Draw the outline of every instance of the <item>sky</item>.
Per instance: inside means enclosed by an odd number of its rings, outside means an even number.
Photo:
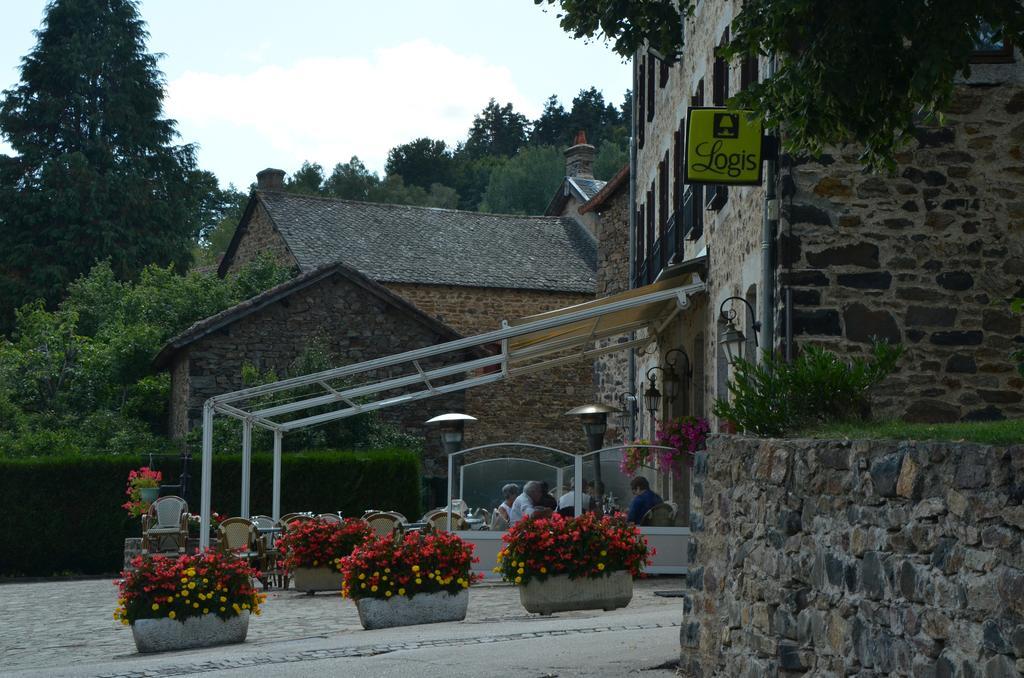
[[[555,93],[567,108],[580,89],[596,86],[612,104],[619,105],[630,84],[630,68],[602,42],[575,40],[559,27],[555,9],[545,11],[530,0],[318,0],[142,0],[139,7],[150,32],[149,51],[164,54],[159,64],[166,77],[165,115],[176,120],[182,143],[197,143],[200,167],[215,172],[223,185],[248,186],[265,166],[295,171],[304,160],[321,163],[326,170],[357,155],[372,170],[382,173],[389,148],[422,136],[443,139],[453,145],[464,138],[474,119],[492,97],[533,119],[538,116],[547,97]],[[0,0],[0,90],[18,82],[20,59],[33,48],[46,0]],[[0,138],[0,153],[12,151]]]

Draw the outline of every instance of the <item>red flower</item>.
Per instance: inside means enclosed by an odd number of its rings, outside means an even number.
[[[283,556],[283,563],[286,569],[324,567],[340,570],[340,559],[350,554],[352,550],[372,537],[374,533],[366,522],[358,519],[346,519],[341,523],[328,522],[321,519],[292,523],[277,543],[277,547]]]

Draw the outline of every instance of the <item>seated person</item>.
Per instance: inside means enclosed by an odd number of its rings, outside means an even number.
[[[558,499],[558,513],[566,517],[571,517],[575,515],[575,491],[571,488]],[[596,512],[597,502],[594,496],[594,484],[592,480],[584,480],[583,487],[582,506],[584,511]],[[569,487],[573,487],[571,481]]]
[[[545,507],[540,503],[543,499],[544,492],[542,483],[538,481],[529,481],[524,485],[523,492],[517,497],[508,511],[509,517],[509,524],[513,525],[525,517],[531,516],[541,518],[551,516],[551,509]]]
[[[540,481],[542,494],[540,498],[536,503],[537,506],[546,508],[553,512],[558,509],[558,502],[550,492],[550,487],[546,481]]]
[[[632,523],[638,524],[645,514],[656,505],[662,502],[662,498],[650,489],[649,481],[646,478],[637,476],[631,481],[630,486],[633,493],[633,498],[630,503],[627,515],[627,520]]]
[[[503,501],[496,507],[494,511],[491,525],[491,529],[505,529],[512,523],[509,512],[516,498],[520,493],[520,489],[518,485],[514,483],[510,483],[502,486],[502,491]]]

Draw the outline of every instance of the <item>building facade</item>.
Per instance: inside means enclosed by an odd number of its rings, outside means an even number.
[[[699,266],[706,276],[707,294],[683,312],[657,340],[657,351],[635,356],[632,385],[637,396],[669,359],[685,380],[684,393],[655,414],[657,419],[680,414],[710,415],[714,399],[726,396],[731,367],[720,341],[720,307],[732,296],[751,302],[753,317],[738,300],[726,303],[746,337],[744,356],[756,360],[765,345],[765,328],[755,334],[753,322],[774,328],[770,349],[793,357],[806,342],[821,344],[847,358],[866,354],[873,336],[904,345],[905,351],[897,370],[875,391],[874,415],[917,421],[988,420],[1024,416],[1024,384],[1007,357],[1023,340],[1020,317],[1009,312],[1008,299],[1024,294],[1024,117],[1024,74],[1019,51],[973,65],[971,79],[957,84],[955,99],[942,125],[921,127],[914,141],[898,154],[898,169],[891,175],[863,173],[856,146],[829,149],[818,159],[781,155],[776,186],[779,204],[768,204],[765,187],[692,186],[682,182],[686,113],[689,106],[724,106],[729,96],[764,77],[771,65],[767,57],[731,64],[716,56],[715,48],[729,41],[729,26],[741,5],[740,1],[702,2],[685,22],[685,54],[672,66],[644,51],[635,57],[633,198],[629,223],[630,283],[635,288],[651,282],[675,266]],[[771,237],[764,237],[765,214],[779,217]],[[655,418],[640,416],[639,435],[649,435]],[[764,280],[770,280],[766,305]]]

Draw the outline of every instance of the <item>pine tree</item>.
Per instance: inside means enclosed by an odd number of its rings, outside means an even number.
[[[68,283],[89,270],[95,261],[109,259],[117,277],[129,280],[150,263],[186,268],[216,187],[216,178],[197,169],[193,146],[173,144],[176,134],[174,121],[162,117],[163,79],[155,56],[146,51],[147,33],[135,0],[52,0],[49,4],[34,49],[22,59],[20,83],[4,92],[0,107],[0,132],[15,150],[15,156],[0,156],[0,329],[9,328],[15,307],[40,296],[52,305],[61,298]]]

